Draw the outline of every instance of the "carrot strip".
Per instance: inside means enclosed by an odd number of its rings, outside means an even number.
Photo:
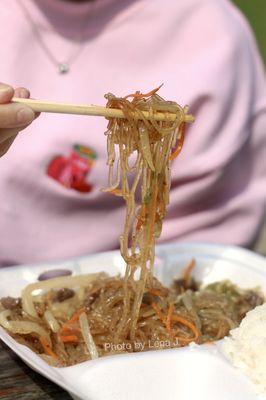
[[[40,336],[39,339],[40,342],[43,348],[45,353],[50,356],[54,358],[55,360],[59,360],[57,359],[59,358],[56,353],[54,353],[48,341],[47,340],[44,336]]]
[[[65,326],[60,329],[60,334],[65,335],[79,334],[81,331],[82,330],[78,327],[70,326]]]
[[[137,92],[133,94],[130,94],[124,97],[124,99],[126,99],[130,97],[137,98],[149,97],[156,93],[163,85],[163,83],[158,87],[145,94],[140,93],[142,92]]]
[[[172,336],[180,341],[180,342],[189,343],[198,339],[200,335],[200,333],[195,325],[191,322],[185,318],[173,313],[174,308],[172,303],[169,307],[167,316],[166,316],[162,313],[160,309],[155,303],[151,303],[151,305],[162,322],[165,324],[168,331],[171,335]],[[177,330],[173,331],[172,328],[172,322],[177,322],[185,326],[190,329],[193,333],[194,337],[190,338],[186,338],[181,336],[176,336]]]
[[[69,323],[72,323],[78,321],[80,315],[84,312],[86,312],[85,307],[83,307],[80,309],[76,312],[75,312],[69,321]]]
[[[78,341],[78,337],[75,335],[71,335],[63,336],[64,335],[60,336],[61,341],[64,343],[74,342],[77,343]]]
[[[200,334],[200,333],[197,328],[193,323],[181,316],[176,314],[173,314],[171,317],[171,321],[174,321],[179,323],[185,326],[191,330],[193,332],[194,336],[194,337],[191,338],[175,337],[179,340],[184,342],[188,342],[195,341],[199,338]]]
[[[172,161],[173,160],[178,156],[182,149],[184,143],[185,135],[185,122],[183,122],[182,124],[181,122],[180,130],[181,136],[179,140],[178,139],[178,144],[176,148],[170,156],[170,160]]]
[[[182,276],[183,274],[183,278],[185,281],[186,285],[190,284],[189,283],[190,277],[192,272],[196,265],[196,263],[195,259],[192,259],[189,264],[188,264],[184,270]]]
[[[165,317],[161,312],[161,311],[158,306],[154,303],[151,303],[152,308],[153,308],[158,316],[161,320],[163,322],[165,322]]]
[[[80,315],[84,312],[85,312],[85,308],[83,307],[75,312],[69,320],[63,324],[59,332],[59,336],[61,334],[66,334],[71,333],[69,334],[75,333],[80,331],[80,328],[77,328],[70,325],[72,325],[76,322],[78,321]]]
[[[153,295],[159,296],[163,295],[162,294],[161,290],[157,289],[149,289],[148,292]]]
[[[80,315],[84,312],[85,312],[85,308],[84,307],[80,309],[75,312],[72,316],[64,325],[72,324],[77,321],[78,321]]]

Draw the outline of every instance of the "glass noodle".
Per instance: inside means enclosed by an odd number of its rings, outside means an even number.
[[[104,191],[122,198],[126,204],[124,228],[120,240],[121,253],[126,263],[126,271],[124,276],[111,277],[104,273],[89,274],[77,276],[62,276],[30,284],[22,291],[21,298],[6,297],[0,300],[0,325],[8,331],[17,341],[26,345],[39,354],[49,363],[56,366],[67,366],[106,355],[152,349],[149,343],[164,343],[163,347],[176,347],[185,346],[192,342],[200,344],[220,339],[228,334],[229,330],[237,326],[248,311],[264,301],[263,296],[255,290],[243,290],[228,282],[219,282],[202,289],[192,276],[196,261],[191,261],[180,279],[175,280],[171,288],[164,287],[153,275],[155,248],[155,241],[160,237],[169,199],[171,161],[180,154],[184,140],[184,132],[188,109],[184,108],[173,102],[166,101],[157,94],[158,88],[146,94],[137,93],[120,98],[110,94],[106,95],[107,107],[122,109],[125,118],[110,118],[106,130],[109,174],[109,186]],[[159,121],[156,117],[157,113],[164,113],[164,121]],[[136,343],[142,343],[141,349],[134,347]]]
[[[123,234],[120,238],[120,249],[127,266],[124,281],[124,305],[122,317],[117,329],[116,340],[126,337],[129,329],[131,341],[135,338],[135,331],[144,292],[147,285],[152,287],[152,281],[155,250],[155,240],[160,237],[168,203],[171,180],[170,171],[170,161],[180,153],[183,144],[184,136],[185,118],[188,108],[182,108],[177,103],[166,101],[157,94],[158,88],[145,95],[138,92],[123,98],[116,97],[110,93],[106,95],[107,100],[107,107],[121,109],[125,115],[124,119],[113,118],[109,120],[107,131],[107,141],[109,176],[109,188],[104,190],[124,199],[126,204],[126,214]],[[165,113],[165,121],[155,121],[154,114],[158,112]],[[135,273],[140,267],[140,278],[136,280]],[[137,205],[136,197],[140,193],[141,198],[140,205]],[[143,111],[149,111],[149,118],[144,118]],[[176,116],[173,122],[169,117],[170,113]],[[134,157],[134,164],[130,166],[130,160]],[[133,287],[133,291],[128,289]]]

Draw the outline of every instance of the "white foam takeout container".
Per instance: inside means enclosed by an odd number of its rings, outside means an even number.
[[[257,394],[256,389],[246,376],[236,369],[225,359],[220,350],[221,341],[216,345],[206,345],[176,349],[171,349],[110,356],[92,361],[85,362],[75,366],[63,368],[55,368],[48,365],[39,357],[29,349],[14,340],[0,327],[0,338],[27,364],[33,369],[68,391],[75,400],[145,400],[149,399],[158,400],[190,400],[194,398],[198,400],[234,400],[238,398],[242,400],[256,400],[266,398]],[[196,279],[200,280],[205,284],[225,279],[229,279],[245,289],[260,286],[266,294],[266,262],[264,258],[249,251],[236,247],[208,244],[196,244],[162,245],[157,247],[157,257],[156,275],[166,286],[176,277],[193,256],[197,260],[197,266],[194,272]],[[46,263],[5,268],[0,270],[0,297],[7,296],[19,296],[22,289],[26,285],[37,280],[39,274],[45,270],[57,268],[69,268],[76,274],[105,271],[112,275],[124,272],[124,264],[118,251],[113,251],[65,261],[58,263]]]

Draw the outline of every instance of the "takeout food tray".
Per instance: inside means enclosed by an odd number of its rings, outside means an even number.
[[[175,399],[188,400],[195,398],[199,400],[234,400],[239,397],[243,400],[256,400],[264,398],[256,393],[256,389],[247,377],[230,365],[221,352],[221,341],[213,345],[191,346],[177,349],[155,350],[131,354],[125,354],[110,356],[64,368],[56,368],[50,366],[28,348],[19,344],[0,327],[0,338],[21,358],[31,367],[69,392],[73,398],[81,400],[137,400],[157,399],[171,400]],[[264,258],[249,251],[237,247],[207,244],[197,244],[192,243],[186,244],[157,246],[155,275],[166,285],[169,285],[174,277],[178,275],[191,258],[195,258],[197,263],[194,273],[195,278],[206,284],[222,280],[228,279],[244,288],[251,288],[259,286],[266,294],[266,262]],[[109,275],[123,274],[125,265],[118,251],[114,251],[53,263],[43,263],[36,265],[25,265],[0,269],[0,297],[7,296],[19,296],[23,288],[28,284],[36,281],[40,273],[46,270],[57,268],[68,268],[75,274],[106,271]]]

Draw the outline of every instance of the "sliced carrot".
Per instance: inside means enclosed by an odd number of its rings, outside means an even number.
[[[59,332],[59,334],[71,331],[72,334],[73,332],[74,331],[78,331],[76,330],[80,328],[72,327],[71,325],[78,321],[80,315],[84,312],[85,312],[85,308],[83,307],[75,312],[69,320],[63,324]]]
[[[166,318],[165,317],[162,313],[160,309],[155,303],[151,303],[152,308],[153,308],[158,316],[162,322],[165,322]]]
[[[67,335],[65,336],[61,335],[60,338],[63,343],[68,343],[73,342],[77,343],[78,341],[78,337],[75,335]]]
[[[200,333],[195,325],[190,321],[183,317],[173,313],[174,308],[172,304],[169,307],[167,316],[166,316],[162,313],[160,309],[155,303],[151,303],[152,308],[153,308],[160,319],[166,326],[167,329],[171,336],[179,340],[180,342],[187,343],[198,340]],[[181,336],[177,336],[177,330],[173,330],[172,327],[172,322],[177,322],[187,327],[188,328],[193,332],[194,336],[190,338],[186,338]]]
[[[71,335],[75,334],[75,335],[80,333],[81,331],[82,330],[78,327],[76,327],[69,325],[71,326],[66,326],[61,328],[60,330],[60,334],[65,335]]]
[[[145,94],[143,94],[140,92],[139,91],[133,94],[130,94],[124,97],[124,99],[126,99],[130,97],[132,97],[136,99],[140,98],[149,97],[156,93],[163,85],[163,83],[158,87]]]
[[[80,309],[75,312],[72,316],[66,323],[68,326],[68,324],[72,324],[78,320],[80,315],[84,312],[86,311],[84,307]]]
[[[182,276],[183,274],[183,278],[185,281],[186,285],[190,284],[189,283],[189,279],[190,281],[191,274],[196,265],[196,263],[195,259],[192,259],[189,263],[184,270]]]
[[[200,334],[199,330],[197,328],[192,322],[181,316],[176,314],[173,314],[171,317],[171,321],[177,322],[185,326],[191,330],[193,332],[194,336],[195,337],[190,338],[178,337],[176,337],[177,339],[186,343],[187,342],[195,341],[199,338]]]
[[[50,356],[54,358],[56,360],[60,359],[59,358],[57,354],[53,352],[53,351],[48,341],[44,336],[40,336],[39,339],[40,342],[43,348],[45,353]]]
[[[185,122],[182,122],[180,128],[180,132],[181,136],[179,140],[178,139],[178,144],[176,148],[170,156],[170,160],[172,161],[173,160],[178,156],[182,149],[184,143],[185,133]]]
[[[159,296],[163,295],[162,294],[161,290],[157,289],[152,289],[154,288],[150,289],[149,288],[148,292],[153,295]]]

